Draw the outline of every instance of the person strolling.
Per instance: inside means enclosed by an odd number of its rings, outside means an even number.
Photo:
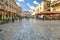
[[[14,23],[14,17],[12,17],[12,23]]]

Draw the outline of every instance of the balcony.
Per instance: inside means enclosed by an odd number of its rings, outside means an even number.
[[[6,0],[0,0],[0,4],[5,4]]]
[[[56,0],[58,1],[53,1],[51,4],[51,6],[58,5],[60,4],[60,0]]]
[[[0,2],[0,4],[5,4],[2,2]]]
[[[5,9],[5,6],[2,4],[0,4],[0,9]]]

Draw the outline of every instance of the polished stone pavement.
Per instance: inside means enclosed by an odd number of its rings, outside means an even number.
[[[16,21],[13,23],[11,22],[6,24],[0,25],[0,30],[3,30],[1,31],[0,32],[0,40],[60,40],[60,20],[43,20],[45,21],[38,19],[32,19],[30,18],[29,20],[25,19],[23,19],[19,22],[20,21]]]

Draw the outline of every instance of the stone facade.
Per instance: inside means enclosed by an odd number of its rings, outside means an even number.
[[[15,1],[16,0],[0,0],[0,18],[3,19],[11,19],[12,17],[13,16],[20,15],[21,12],[19,12],[23,9],[19,7],[18,6]]]
[[[46,19],[60,19],[60,0],[45,0],[44,1],[43,0],[40,4],[39,3],[35,9],[37,10],[33,10],[33,13],[38,14],[37,16],[41,17],[39,16],[43,15],[43,18]]]

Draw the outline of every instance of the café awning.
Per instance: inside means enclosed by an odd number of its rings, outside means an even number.
[[[12,12],[2,9],[0,9],[0,12],[4,12],[11,13],[15,14],[16,13]]]
[[[35,14],[38,15],[51,15],[56,14],[60,14],[60,11],[56,11],[50,12],[51,11],[48,11],[44,12]]]
[[[49,12],[51,11],[46,11],[41,13],[55,13],[53,14],[57,13],[60,13],[60,11],[55,11]]]

